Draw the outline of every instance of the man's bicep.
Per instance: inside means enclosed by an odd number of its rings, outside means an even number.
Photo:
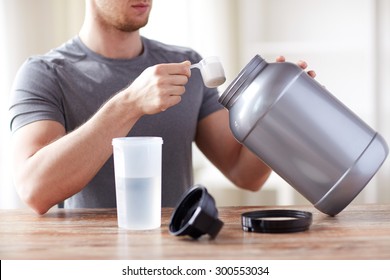
[[[65,130],[64,126],[60,123],[56,121],[48,120],[41,120],[26,125],[20,128],[12,134],[13,158],[16,164],[19,162],[27,159],[33,155],[42,148],[59,138],[65,135]]]
[[[230,130],[228,112],[225,110],[220,110],[211,114],[199,122],[197,133],[196,142],[201,151],[205,154],[208,159],[225,174],[229,172],[236,160],[240,150],[241,145],[236,140]]]

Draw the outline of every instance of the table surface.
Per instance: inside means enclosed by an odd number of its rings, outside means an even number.
[[[198,241],[187,237],[172,236],[167,229],[173,209],[163,207],[161,228],[147,231],[133,231],[117,228],[116,209],[53,209],[44,215],[40,216],[27,209],[7,210],[0,210],[0,259],[158,259],[280,259],[287,260],[296,259],[300,260],[319,259],[390,259],[390,205],[351,205],[334,218],[321,213],[311,206],[273,207],[219,207],[219,217],[225,224],[214,241],[203,235]],[[313,223],[308,231],[295,233],[271,234],[244,232],[241,228],[240,214],[246,211],[266,209],[283,209],[303,210],[313,212]]]

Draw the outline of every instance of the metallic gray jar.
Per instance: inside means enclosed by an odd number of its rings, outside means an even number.
[[[304,71],[293,63],[268,63],[257,54],[244,68],[221,96],[218,101],[229,110],[231,129],[236,139],[248,148],[322,212],[332,216],[338,214],[357,196],[378,170],[388,154],[388,148],[384,139]]]

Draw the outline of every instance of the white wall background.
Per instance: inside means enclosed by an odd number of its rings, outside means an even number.
[[[259,54],[271,62],[277,55],[284,54],[290,62],[305,59],[317,73],[317,79],[390,142],[390,79],[390,1],[383,0],[222,0],[155,0],[149,25],[141,31],[146,36],[169,43],[193,47],[204,56],[217,55],[221,57],[227,74],[228,81],[221,88],[221,92],[255,54]],[[0,0],[0,149],[0,208],[20,207],[10,179],[9,160],[9,133],[7,115],[7,104],[9,89],[16,71],[20,65],[29,55],[46,52],[77,33],[83,19],[84,0]],[[282,180],[274,174],[261,191],[255,194],[237,189],[206,161],[200,153],[195,151],[196,182],[205,184],[220,205],[257,204],[298,204],[307,202]],[[388,159],[384,166],[355,201],[361,203],[390,203],[390,165]]]
[[[81,25],[84,13],[84,1],[78,0],[0,0],[0,208],[8,208],[23,207],[13,187],[10,173],[10,137],[8,117],[8,98],[13,79],[19,67],[27,57],[36,54],[44,53],[60,44],[64,41],[76,34]]]

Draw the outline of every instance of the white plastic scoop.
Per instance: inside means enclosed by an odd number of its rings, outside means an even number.
[[[206,87],[213,88],[217,87],[223,84],[226,80],[224,70],[220,61],[218,57],[214,56],[210,57],[208,57],[201,60],[199,63],[193,64],[190,67],[190,69],[197,68],[199,69],[204,83]]]

